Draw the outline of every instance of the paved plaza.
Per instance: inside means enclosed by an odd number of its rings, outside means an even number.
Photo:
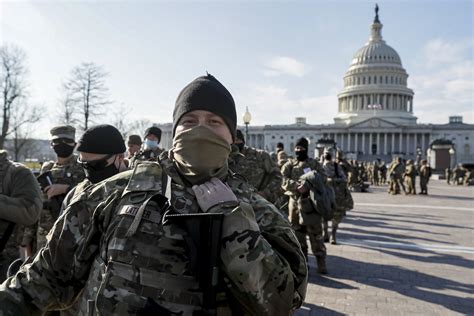
[[[429,196],[388,195],[386,186],[371,188],[371,193],[353,193],[355,207],[344,220],[338,233],[338,245],[327,244],[329,274],[325,276],[317,275],[315,256],[310,257],[310,276],[306,302],[295,314],[296,316],[322,315],[474,315],[474,187],[450,186],[440,180],[431,180],[429,187]]]

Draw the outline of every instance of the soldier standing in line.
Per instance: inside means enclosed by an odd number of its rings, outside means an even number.
[[[379,179],[381,183],[381,184],[385,185],[387,181],[387,167],[384,161],[381,161],[379,168]]]
[[[416,190],[415,186],[416,180],[417,171],[415,166],[413,162],[413,160],[409,159],[405,167],[404,178],[405,178],[406,188],[407,188],[405,194],[409,195],[411,194],[415,195],[416,194]]]
[[[397,157],[397,158],[393,160],[389,168],[390,182],[389,190],[388,193],[394,195],[400,194],[400,189],[403,189],[403,192],[406,192],[405,186],[403,183],[403,174],[405,169],[403,165],[401,157]]]
[[[183,89],[177,99],[173,116],[173,148],[159,156],[159,162],[143,162],[134,169],[119,174],[87,189],[70,201],[51,233],[48,243],[28,265],[24,265],[16,275],[6,280],[0,287],[0,312],[9,315],[21,315],[67,308],[77,300],[79,314],[126,315],[288,315],[304,301],[307,283],[307,266],[296,237],[289,224],[269,202],[252,192],[248,185],[229,171],[227,161],[234,140],[237,120],[234,101],[227,89],[210,74],[196,79]],[[208,218],[214,219],[216,229],[203,230]],[[208,249],[216,250],[210,259]]]
[[[275,203],[283,193],[281,188],[282,178],[280,170],[267,152],[247,146],[245,142],[243,134],[238,128],[236,134],[235,146],[238,148],[238,152],[234,152],[230,155],[229,164],[229,168],[236,173],[244,176],[251,186],[255,188],[257,193],[272,203]]]
[[[130,160],[129,166],[131,170],[139,163],[143,161],[157,161],[158,157],[164,151],[159,146],[161,139],[162,132],[161,129],[155,126],[150,126],[152,127],[147,128],[144,135],[144,141],[141,150],[136,153]]]
[[[452,171],[450,167],[449,167],[445,169],[445,177],[448,185],[449,184],[450,184],[452,176]]]
[[[30,170],[21,164],[10,161],[7,157],[8,153],[4,150],[0,150],[0,252],[0,282],[4,281],[9,263],[21,256],[22,260],[33,254],[31,250],[32,245],[26,243],[23,239],[23,228],[17,225],[32,225],[37,221],[42,207],[41,192],[38,184],[34,176]]]
[[[332,161],[332,155],[330,151],[325,149],[323,167],[329,185],[331,185],[334,191],[335,195],[336,206],[333,212],[331,235],[331,244],[337,244],[336,236],[339,225],[345,216],[347,211],[351,210],[353,207],[353,199],[347,187],[347,179],[343,170],[338,163]],[[329,241],[328,228],[328,221],[324,221],[324,227],[325,241]]]
[[[427,195],[428,190],[427,186],[430,178],[431,176],[431,167],[427,164],[427,160],[423,159],[422,161],[421,159],[421,165],[419,173],[420,181],[420,185],[421,189],[419,194],[422,194]]]
[[[323,239],[323,220],[321,216],[318,216],[319,222],[315,224],[308,225],[304,223],[300,223],[302,208],[309,203],[309,191],[302,183],[300,179],[301,176],[313,170],[325,174],[322,168],[317,160],[313,159],[308,156],[308,142],[306,138],[302,138],[297,141],[295,148],[295,158],[290,159],[282,168],[283,182],[282,188],[289,197],[289,220],[301,245],[301,249],[307,259],[308,253],[308,249],[306,236],[309,236],[312,250],[317,260],[318,272],[325,275],[327,271],[325,259],[326,257],[326,249]]]
[[[142,141],[140,136],[138,135],[130,135],[128,136],[127,147],[127,158],[132,158],[140,149],[142,145]]]
[[[46,162],[42,165],[40,176],[50,173],[48,177],[52,183],[42,188],[43,192],[43,208],[37,225],[25,229],[25,235],[31,238],[36,237],[36,245],[34,251],[37,251],[46,244],[46,236],[59,216],[62,203],[67,193],[79,183],[84,180],[85,176],[83,169],[77,162],[77,156],[73,154],[74,149],[76,144],[75,139],[75,128],[68,125],[63,125],[52,128],[50,132],[52,137],[51,145],[57,156],[57,160]]]

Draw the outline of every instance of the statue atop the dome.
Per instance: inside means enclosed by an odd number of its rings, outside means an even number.
[[[375,16],[374,23],[380,23],[379,17],[378,15],[379,9],[378,4],[376,4],[375,9],[375,14],[376,14]]]

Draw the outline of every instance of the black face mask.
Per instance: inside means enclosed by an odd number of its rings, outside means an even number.
[[[65,143],[59,143],[61,144],[54,145],[53,148],[58,157],[65,158],[66,158],[72,155],[74,148],[74,146],[69,145]]]
[[[112,164],[100,170],[92,170],[84,169],[85,174],[87,179],[93,183],[97,183],[102,181],[119,173],[119,169],[116,167],[114,163],[112,163]]]
[[[295,151],[295,155],[297,160],[300,161],[304,161],[308,159],[307,151],[305,150],[298,150],[300,151]]]
[[[330,153],[326,153],[324,156],[324,159],[328,161],[331,161],[332,159],[332,157]]]
[[[242,152],[243,149],[245,145],[245,143],[236,143],[235,145],[238,147],[240,152]]]
[[[111,156],[111,155],[102,159],[93,161],[79,162],[82,164],[86,177],[90,181],[94,184],[113,176],[118,173],[119,173],[119,169],[115,165],[115,159],[110,165],[106,165],[108,160]]]

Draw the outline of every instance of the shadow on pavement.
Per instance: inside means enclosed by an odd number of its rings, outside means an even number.
[[[345,238],[355,238],[359,239],[379,241],[392,242],[401,242],[409,244],[416,244],[405,241],[408,240],[412,241],[414,240],[418,240],[427,242],[431,242],[439,244],[454,245],[454,243],[441,241],[439,240],[433,239],[407,235],[386,233],[387,232],[373,231],[372,232],[365,230],[352,227],[341,227],[342,231],[339,233],[339,236],[343,236]],[[357,233],[359,234],[349,235],[349,233]]]
[[[374,287],[396,292],[402,295],[435,304],[443,306],[448,309],[463,314],[471,314],[474,309],[474,298],[464,298],[435,292],[445,290],[453,290],[463,293],[467,296],[472,294],[474,290],[474,285],[457,282],[416,271],[409,270],[399,266],[380,264],[375,264],[353,260],[347,258],[336,256],[330,256],[331,266],[335,267],[330,273],[331,278],[340,279],[347,279]],[[351,269],[343,269],[339,271],[338,268],[351,267]]]
[[[322,306],[318,306],[313,304],[308,303],[304,303],[302,307],[294,312],[293,315],[296,316],[300,316],[321,315],[331,315],[335,316],[346,315],[326,308]]]

